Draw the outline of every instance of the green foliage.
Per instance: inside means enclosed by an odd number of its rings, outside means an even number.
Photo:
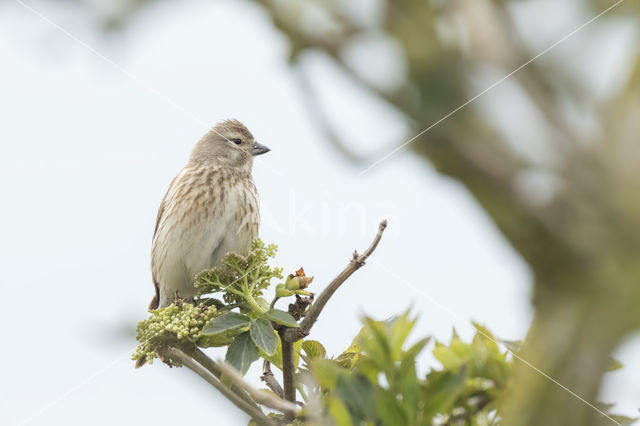
[[[297,323],[295,319],[288,313],[277,309],[271,309],[265,313],[264,317],[274,322],[285,326],[292,327],[297,327]]]
[[[253,341],[258,348],[268,355],[273,355],[278,345],[279,339],[270,322],[264,318],[259,318],[252,321],[250,327],[250,334]]]
[[[259,350],[253,342],[249,332],[244,332],[238,336],[229,347],[225,359],[229,363],[243,375],[246,373],[252,363],[257,360],[260,356]]]
[[[462,342],[455,333],[448,346],[437,342],[433,354],[442,364],[442,369],[434,369],[424,378],[416,372],[416,358],[430,341],[426,337],[411,345],[404,344],[416,321],[407,312],[389,321],[376,321],[370,318],[363,319],[364,326],[349,348],[337,358],[329,360],[319,357],[312,361],[310,369],[317,386],[312,391],[322,396],[324,411],[336,424],[368,424],[395,425],[399,424],[430,425],[435,421],[448,424],[474,424],[495,417],[496,401],[498,394],[506,385],[511,364],[505,353],[501,352],[488,331],[482,327],[470,344]],[[302,345],[311,349],[311,343],[306,342]]]
[[[308,373],[313,384],[309,390],[320,402],[321,407],[315,412],[309,407],[310,416],[315,415],[325,424],[348,425],[464,425],[500,425],[500,401],[508,398],[506,390],[510,381],[513,362],[507,350],[501,351],[496,338],[484,327],[474,322],[476,333],[470,343],[463,342],[455,331],[449,343],[435,342],[432,354],[442,365],[423,376],[416,372],[416,359],[429,342],[429,338],[424,338],[408,346],[406,341],[416,321],[407,312],[389,321],[376,321],[370,318],[363,318],[363,327],[347,350],[334,359],[326,359],[321,344],[311,340],[303,342],[303,348],[310,362]],[[611,416],[625,425],[635,420],[621,416]]]
[[[226,332],[230,330],[235,330],[239,328],[248,327],[251,320],[248,316],[234,312],[229,312],[215,318],[203,328],[202,333],[206,335],[215,335]]]
[[[263,352],[261,354],[262,358],[270,362],[282,371],[282,349],[280,340],[279,340],[273,355],[269,355]],[[300,340],[294,343],[294,365],[296,369],[298,368],[300,355],[302,348],[303,341]]]
[[[215,318],[211,321],[203,328],[201,337],[198,340],[198,345],[202,347],[212,347],[225,346],[231,343],[235,337],[243,332],[248,330],[251,320],[248,316],[234,312],[228,312]]]
[[[264,314],[268,309],[262,298],[263,292],[269,285],[273,278],[282,279],[282,269],[269,266],[268,260],[274,257],[278,247],[272,244],[267,246],[259,239],[253,242],[251,250],[246,257],[236,253],[229,253],[223,258],[221,266],[202,272],[195,277],[195,285],[200,294],[206,294],[222,292],[224,301],[230,305],[238,304],[244,311],[257,311]]]

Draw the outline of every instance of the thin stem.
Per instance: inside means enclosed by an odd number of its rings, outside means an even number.
[[[264,360],[263,365],[263,373],[260,378],[273,392],[281,398],[284,398],[284,393],[282,388],[275,377],[271,369],[271,364],[268,360]]]
[[[371,245],[360,255],[355,251],[349,263],[345,268],[320,294],[316,299],[298,328],[287,328],[283,335],[283,358],[284,356],[284,340],[292,343],[308,335],[311,329],[317,320],[325,305],[341,285],[357,270],[364,265],[366,260],[375,250],[387,225],[387,221],[383,220],[379,225],[378,231]],[[285,387],[285,396],[286,394],[286,385]]]
[[[256,301],[251,294],[251,290],[249,286],[247,277],[245,275],[242,285],[243,293],[242,291],[241,295],[247,302],[253,310],[260,314],[264,314],[267,310],[261,307]]]
[[[206,369],[217,378],[220,379],[222,375],[222,373],[217,363],[209,357],[200,349],[197,346],[194,350],[190,351],[190,356],[197,361],[200,365]],[[259,408],[252,399],[243,391],[235,386],[231,386],[231,390],[235,393],[247,403],[254,406],[255,408]]]
[[[227,286],[222,286],[225,292],[230,292],[239,296],[244,297],[245,294],[231,287],[231,285]]]
[[[249,404],[241,398],[229,388],[221,383],[218,379],[196,362],[189,356],[181,350],[174,348],[168,348],[168,355],[200,376],[219,391],[230,401],[240,409],[250,416],[259,426],[276,426],[276,423],[271,421],[260,409]]]
[[[284,400],[268,392],[259,390],[254,388],[244,380],[242,376],[230,365],[222,361],[217,363],[224,374],[233,384],[247,392],[253,398],[259,403],[268,407],[275,409],[284,413],[292,418],[300,412],[300,408],[293,403]]]
[[[248,294],[243,295],[248,303],[251,307],[252,309],[258,313],[263,314],[267,312],[267,310],[260,306],[250,293],[246,293]]]
[[[251,289],[249,286],[249,282],[248,275],[247,273],[243,278],[243,289],[244,289],[248,292],[246,293],[250,293]]]
[[[275,296],[270,305],[271,310],[272,309],[274,308],[276,303],[280,298],[281,297]]]

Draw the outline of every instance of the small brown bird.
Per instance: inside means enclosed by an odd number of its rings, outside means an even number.
[[[148,309],[169,306],[177,296],[187,299],[195,296],[194,276],[203,270],[215,267],[228,252],[246,253],[257,236],[260,216],[257,192],[251,175],[254,156],[268,152],[269,148],[256,142],[247,128],[237,120],[228,120],[218,124],[198,141],[191,154],[188,163],[174,179],[162,201],[157,216],[152,246],[151,265],[155,294]]]

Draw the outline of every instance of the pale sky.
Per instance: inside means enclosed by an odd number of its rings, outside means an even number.
[[[208,127],[225,118],[237,118],[246,124],[259,141],[273,150],[255,163],[254,176],[260,195],[262,215],[261,238],[280,247],[277,263],[290,272],[301,266],[315,278],[312,290],[318,291],[345,266],[353,250],[367,247],[381,218],[389,219],[389,230],[369,262],[340,289],[315,326],[312,337],[325,342],[330,354],[340,354],[359,330],[359,318],[365,314],[382,319],[410,308],[421,317],[413,339],[428,335],[447,341],[453,327],[464,337],[472,336],[471,320],[479,321],[503,339],[523,338],[532,316],[530,271],[461,184],[440,176],[408,151],[400,152],[362,176],[330,148],[306,114],[294,77],[286,64],[288,45],[260,9],[245,3],[193,1],[186,6],[161,2],[133,21],[123,33],[107,35],[96,32],[86,16],[57,3],[29,2],[45,16],[94,49],[95,53],[13,0],[0,4],[0,182],[3,199],[0,226],[1,287],[8,296],[0,314],[5,327],[0,386],[0,423],[10,425],[73,425],[148,422],[159,425],[214,420],[222,424],[244,424],[244,415],[186,369],[171,369],[159,363],[135,371],[129,358],[135,346],[134,324],[147,316],[146,307],[152,295],[149,254],[156,211],[170,181],[186,161],[191,148]],[[350,96],[331,105],[333,113],[357,149],[376,151],[411,134],[397,114],[382,106],[366,104],[360,94],[348,90],[322,63],[314,66],[333,85],[331,90]],[[633,414],[640,402],[640,345],[637,339],[618,352],[625,370],[610,375],[601,399],[620,402],[620,413]],[[259,386],[257,363],[246,377]],[[426,355],[422,360],[424,371],[434,361]],[[210,351],[214,357],[223,357],[224,351]],[[496,87],[495,100],[506,94]]]

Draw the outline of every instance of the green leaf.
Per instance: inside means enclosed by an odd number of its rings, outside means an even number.
[[[265,310],[269,310],[270,308],[270,303],[263,297],[258,297],[255,299],[258,305]]]
[[[402,363],[409,362],[414,362],[415,358],[423,349],[426,344],[430,341],[430,337],[426,337],[417,342],[408,349],[402,356]]]
[[[381,371],[377,362],[371,358],[365,355],[360,354],[355,362],[355,370],[359,373],[363,375],[372,383],[376,385],[379,384],[379,380],[381,376]],[[393,377],[393,373],[391,373],[391,377]],[[387,377],[385,372],[384,377]]]
[[[384,323],[370,318],[364,318],[363,321],[364,324],[362,332],[357,336],[364,353],[377,363],[380,370],[391,372],[391,368],[394,362],[392,358],[390,343],[386,331]]]
[[[393,394],[387,390],[380,390],[376,403],[377,412],[382,423],[389,426],[413,424],[407,420],[406,414]]]
[[[331,416],[335,422],[336,426],[353,426],[349,412],[342,402],[337,398],[329,396],[327,399],[328,406],[328,410]]]
[[[401,362],[396,375],[393,381],[396,389],[399,389],[402,395],[402,405],[404,408],[404,413],[412,418],[416,417],[416,409],[418,406],[418,395],[419,383],[416,375],[415,360],[416,356],[424,349],[425,345],[429,342],[430,338],[427,337],[422,339],[410,347],[407,351],[403,353]]]
[[[394,362],[399,360],[402,352],[403,345],[416,322],[416,319],[409,319],[409,311],[406,311],[405,313],[393,319],[390,325],[391,330],[390,343],[392,358]]]
[[[215,335],[227,331],[247,327],[250,322],[250,318],[245,315],[233,312],[229,312],[215,318],[203,328],[202,334],[207,335]]]
[[[243,375],[247,372],[252,362],[253,362],[259,358],[259,351],[252,339],[249,332],[245,332],[240,334],[229,347],[226,354],[225,360],[235,368]]]
[[[326,351],[324,347],[320,342],[313,340],[305,340],[302,344],[302,348],[308,357],[312,360],[319,358],[322,359],[326,358]]]
[[[468,376],[465,368],[461,368],[460,371],[455,373],[450,371],[442,372],[433,372],[427,376],[427,382],[424,390],[425,394],[422,399],[425,401],[424,412],[425,419],[430,419],[437,414],[443,414],[452,409],[456,401],[463,391],[465,386],[465,382]]]
[[[323,389],[333,390],[335,387],[339,376],[349,371],[339,366],[335,362],[328,360],[318,360],[313,362],[310,368],[314,378]]]
[[[264,317],[274,322],[290,327],[297,327],[298,325],[295,319],[288,313],[284,311],[276,309],[271,309],[263,315]]]
[[[433,351],[434,356],[443,366],[445,370],[455,370],[465,364],[466,360],[458,355],[458,354],[449,347],[439,342],[436,342],[436,346]],[[461,353],[460,348],[456,348],[459,350],[456,352]],[[452,339],[452,346],[454,343],[454,339]]]
[[[362,354],[358,352],[344,352],[335,358],[335,362],[340,366],[346,368],[352,368],[358,361]]]
[[[484,346],[491,351],[495,353],[499,353],[499,349],[497,343],[497,339],[493,335],[487,328],[476,322],[472,320],[472,325],[476,330],[476,334],[474,337],[474,341],[480,339],[484,340]]]
[[[264,353],[270,356],[274,354],[278,345],[279,339],[270,322],[266,319],[262,318],[257,319],[252,321],[250,327],[250,334],[253,341]]]
[[[221,347],[226,346],[230,344],[234,341],[235,336],[241,333],[247,331],[242,329],[236,329],[234,330],[230,330],[227,332],[214,335],[201,335],[197,340],[197,346],[205,348],[210,347]]]
[[[264,359],[269,361],[278,368],[282,371],[282,355],[280,339],[279,338],[275,352],[271,355],[266,354],[264,351],[261,351],[261,355]],[[299,362],[299,353],[301,350],[302,340],[298,340],[298,341],[294,343],[294,361],[296,369],[297,369]]]
[[[368,380],[362,375],[345,374],[341,374],[337,377],[335,393],[346,405],[352,417],[352,421],[356,424],[360,424],[364,421],[368,420],[373,421],[376,419],[376,409],[374,388]]]

